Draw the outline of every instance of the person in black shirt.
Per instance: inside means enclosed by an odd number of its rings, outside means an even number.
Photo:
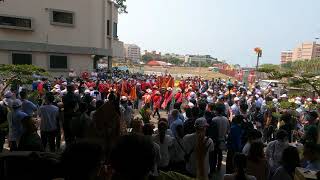
[[[63,125],[64,135],[67,146],[71,144],[74,140],[75,139],[74,135],[72,135],[71,125],[72,119],[73,118],[76,116],[76,113],[78,110],[80,102],[80,97],[74,93],[74,89],[73,85],[68,85],[67,88],[67,93],[64,97],[63,95],[62,101],[64,106],[64,118]]]

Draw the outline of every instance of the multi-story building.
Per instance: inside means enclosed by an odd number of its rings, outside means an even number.
[[[209,63],[213,63],[218,61],[217,59],[212,57],[209,55],[186,55],[185,58],[185,63],[190,63],[188,64],[197,63],[205,63],[205,62]]]
[[[281,64],[286,64],[284,63],[292,62],[292,60],[293,52],[291,51],[284,51],[282,52],[281,53]]]
[[[134,44],[126,44],[124,45],[125,51],[125,56],[127,60],[129,60],[134,63],[139,63],[141,59],[141,52],[140,47]]]
[[[288,62],[292,61],[292,62],[300,60],[308,60],[316,58],[320,58],[320,44],[315,43],[317,42],[314,42],[310,43],[303,43],[301,44],[292,51],[286,51],[281,53],[281,62],[282,64]]]
[[[124,46],[118,40],[117,28],[118,20],[118,10],[116,4],[109,0],[44,0],[10,0],[0,3],[0,64],[31,64],[39,66],[51,72],[58,74],[62,74],[72,68],[77,72],[86,71],[90,71],[97,68],[99,62],[103,61],[107,61],[110,68],[111,64],[111,60],[113,56],[121,56],[121,50],[116,49]]]
[[[161,60],[162,59],[161,52],[156,53],[158,52],[154,51],[152,51],[150,52],[146,50],[144,50],[144,55],[150,56],[151,57],[155,60]]]

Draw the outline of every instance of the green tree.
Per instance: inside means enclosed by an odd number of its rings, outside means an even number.
[[[33,75],[36,74],[42,76],[49,76],[49,74],[43,69],[39,67],[31,65],[19,65],[5,64],[1,64],[0,67],[0,77],[5,80],[5,84],[4,88],[0,90],[1,91],[0,96],[1,97],[6,89],[10,86],[14,86],[26,84],[31,84],[33,80]]]
[[[295,62],[290,65],[292,65],[290,69],[288,68],[280,68],[280,66],[276,65],[269,64],[267,65],[263,65],[257,70],[260,72],[268,73],[267,74],[270,79],[277,79],[288,78],[289,82],[289,86],[296,87],[300,87],[306,89],[312,90],[318,94],[320,97],[320,77],[318,73],[314,73],[307,70],[309,68],[311,71],[315,69],[311,66],[316,66],[316,62],[310,61],[303,61],[299,62]],[[310,63],[310,65],[307,64]]]
[[[169,63],[177,65],[180,65],[184,62],[178,58],[174,57],[170,57],[168,60]]]
[[[144,55],[142,55],[142,60],[145,64],[146,63],[154,58],[150,55],[146,54]]]
[[[128,13],[127,10],[126,0],[115,0],[115,2],[118,6],[119,13]]]

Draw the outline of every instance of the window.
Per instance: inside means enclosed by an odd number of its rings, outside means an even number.
[[[118,38],[117,31],[117,24],[118,23],[114,22],[113,27],[113,36],[114,38]]]
[[[50,12],[51,24],[53,25],[70,26],[74,26],[74,13],[69,11],[57,10],[51,10]]]
[[[109,37],[110,33],[110,20],[107,20],[107,34]]]
[[[16,29],[27,30],[32,30],[32,19],[30,18],[22,17],[18,17],[10,16],[0,15],[0,28]]]
[[[14,53],[12,53],[12,64],[17,65],[26,65],[24,64],[31,65],[32,63],[32,54],[15,53]]]
[[[67,69],[68,67],[68,63],[67,58],[68,60],[67,56],[59,55],[50,55],[50,69]]]

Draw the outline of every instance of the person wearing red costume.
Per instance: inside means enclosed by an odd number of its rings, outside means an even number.
[[[176,92],[174,99],[175,97],[175,103],[178,104],[180,105],[178,106],[181,106],[183,97],[183,95],[180,88],[177,88],[177,94]]]
[[[169,114],[170,110],[170,108],[173,96],[172,88],[170,87],[168,87],[167,90],[166,94],[165,92],[164,102],[163,102],[161,107],[164,109],[166,109],[167,114]]]
[[[156,113],[158,115],[158,119],[160,119],[160,115],[159,111],[161,104],[162,97],[161,96],[159,91],[156,91],[156,92],[152,99],[154,111],[153,116],[154,117]]]

